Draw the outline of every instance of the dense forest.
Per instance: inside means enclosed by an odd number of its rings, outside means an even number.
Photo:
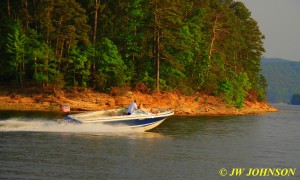
[[[266,98],[270,102],[277,103],[300,104],[300,78],[299,74],[300,70],[300,62],[291,61],[282,59],[274,58],[266,58],[261,61],[262,70],[261,72],[265,77],[268,83],[267,94]]]
[[[46,87],[53,87],[54,91],[62,88],[66,89],[89,88],[99,91],[108,92],[111,87],[132,87],[136,85],[142,85],[152,90],[161,91],[179,91],[185,94],[190,94],[198,91],[222,97],[226,103],[233,104],[241,108],[246,97],[261,101],[265,97],[266,85],[266,79],[260,74],[260,62],[261,56],[264,51],[263,42],[264,37],[260,31],[257,22],[251,17],[251,13],[242,2],[230,0],[12,0],[0,1],[0,82],[6,82],[23,87],[27,85]]]

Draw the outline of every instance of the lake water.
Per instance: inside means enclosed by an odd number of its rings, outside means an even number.
[[[126,179],[130,180],[139,179],[160,179],[164,180],[183,179],[189,180],[196,179],[242,179],[246,178],[246,173],[252,168],[260,169],[265,168],[295,169],[294,174],[283,174],[290,177],[276,177],[280,179],[300,179],[300,106],[279,105],[280,112],[251,116],[185,117],[170,117],[158,127],[150,132],[143,133],[121,128],[103,127],[96,129],[92,126],[57,125],[55,121],[62,115],[47,113],[32,113],[0,112],[0,179],[110,179]],[[270,179],[277,178],[269,174],[252,174],[247,179]],[[230,176],[234,168],[245,168],[244,174]],[[219,175],[225,172],[223,168],[227,169],[227,174]]]

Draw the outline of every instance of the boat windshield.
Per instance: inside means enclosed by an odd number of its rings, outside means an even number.
[[[140,109],[139,109],[135,111],[131,114],[139,114],[137,115],[143,114],[147,114],[145,115],[149,114],[153,114],[150,112],[148,112],[144,110]]]

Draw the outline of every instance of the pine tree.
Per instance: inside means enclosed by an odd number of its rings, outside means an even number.
[[[250,85],[250,93],[255,92],[260,100],[265,95],[266,83],[264,78],[259,74],[261,56],[264,51],[263,42],[264,37],[260,31],[257,22],[251,18],[251,13],[240,1],[226,0],[118,0],[111,1],[91,0],[67,0],[63,1],[45,0],[23,0],[13,1],[9,0],[1,2],[0,21],[0,53],[1,57],[0,68],[0,80],[4,81],[7,77],[16,76],[22,86],[25,78],[40,83],[44,86],[51,84],[55,87],[72,86],[90,87],[104,91],[108,90],[112,86],[133,86],[138,83],[143,83],[155,91],[177,89],[184,93],[191,93],[195,90],[222,96],[227,93],[228,101],[236,102],[235,106],[241,106]],[[19,21],[18,25],[9,25],[11,21]]]
[[[14,68],[17,73],[19,82],[20,82],[21,87],[23,87],[23,80],[25,72],[25,67],[26,61],[25,56],[26,50],[25,52],[26,40],[26,36],[21,27],[21,23],[18,20],[14,22],[11,27],[11,33],[8,34],[7,39],[7,51],[11,56],[10,66]]]

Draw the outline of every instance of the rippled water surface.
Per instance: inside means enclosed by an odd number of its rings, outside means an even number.
[[[225,179],[229,178],[219,176],[219,169],[224,168],[229,169],[238,167],[243,168],[297,168],[295,177],[282,177],[280,178],[300,179],[300,106],[279,105],[280,112],[253,116],[183,117],[171,117],[154,130],[145,133],[135,131],[122,127],[112,127],[108,126],[98,127],[88,126],[60,125],[56,124],[56,119],[61,118],[60,114],[42,113],[0,112],[0,179],[131,179]],[[255,177],[256,180],[268,177]],[[238,179],[240,177],[230,177]]]

